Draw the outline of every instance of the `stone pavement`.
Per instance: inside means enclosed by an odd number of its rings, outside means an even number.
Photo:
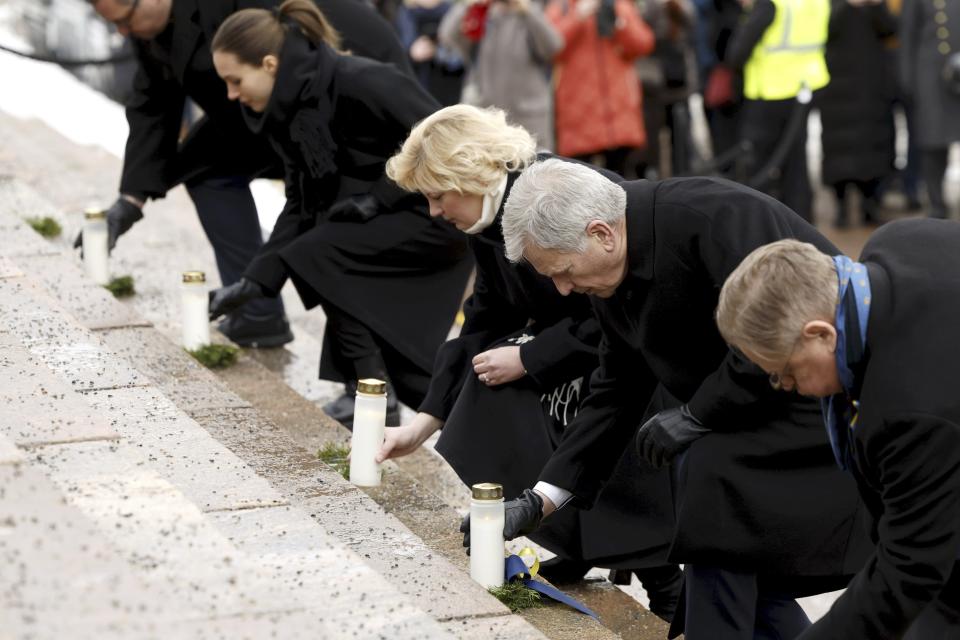
[[[441,627],[349,549],[289,502],[161,393],[151,381],[111,351],[100,337],[78,322],[9,256],[0,281],[0,361],[4,378],[0,419],[0,488],[0,577],[4,632],[20,638],[245,637],[263,637],[274,634],[295,637],[445,637]],[[30,230],[0,212],[0,254],[21,254]],[[101,295],[104,307],[113,302],[104,291],[88,285],[88,302]]]

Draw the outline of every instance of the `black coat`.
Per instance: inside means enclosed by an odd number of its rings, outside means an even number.
[[[257,114],[244,107],[244,117],[253,131],[264,134],[284,163],[287,201],[271,235],[243,274],[276,295],[290,276],[308,309],[321,303],[339,308],[368,327],[381,348],[389,374],[402,401],[415,406],[423,400],[437,348],[445,340],[463,294],[471,265],[463,235],[448,224],[430,219],[423,197],[403,191],[385,176],[385,161],[399,148],[413,125],[434,111],[437,105],[412,77],[385,63],[336,53],[325,45],[314,45],[298,31],[289,31],[282,49],[275,84],[265,113]],[[334,202],[372,194],[380,213],[366,222],[329,220],[326,212]],[[325,347],[320,377],[337,380],[344,376]]]
[[[960,334],[956,333],[960,309],[960,224],[934,220],[904,220],[884,226],[871,237],[860,258],[869,271],[872,298],[867,333],[867,357],[859,393],[860,409],[853,435],[854,474],[873,518],[877,550],[827,615],[802,636],[803,640],[853,638],[899,638],[922,609],[940,597],[942,607],[952,609],[956,620],[960,621],[960,453],[960,406],[956,370],[960,355]],[[950,593],[943,590],[952,573]]]
[[[477,268],[473,293],[464,306],[465,322],[459,337],[444,344],[439,350],[429,393],[419,410],[446,421],[436,448],[466,484],[491,481],[503,484],[506,499],[512,499],[532,484],[562,437],[564,426],[573,418],[587,392],[589,376],[598,365],[599,326],[586,296],[561,296],[553,282],[526,263],[512,264],[505,256],[500,220],[508,194],[519,173],[511,173],[497,219],[481,233],[468,237]],[[631,568],[664,564],[672,535],[673,511],[668,472],[651,469],[634,454],[622,458],[616,481],[609,483],[593,510],[564,509],[530,537],[562,557],[591,560],[595,565]],[[490,387],[476,381],[471,358],[486,349],[515,343],[521,333],[520,356],[528,375],[513,383]],[[546,415],[541,404],[550,396],[551,416]],[[616,174],[599,169],[610,179],[620,180]]]
[[[243,123],[239,105],[228,100],[226,87],[214,69],[210,45],[218,28],[229,15],[241,9],[256,7],[270,8],[281,4],[276,0],[173,0],[171,24],[152,41],[133,40],[139,66],[126,112],[130,130],[127,142],[120,191],[140,197],[160,198],[176,184],[207,177],[239,175],[254,177],[279,166],[279,161],[264,141],[254,136]],[[389,25],[364,3],[356,0],[316,0],[320,8],[343,37],[344,47],[359,55],[392,63],[412,74],[407,57]],[[182,145],[178,144],[185,102],[188,97],[203,109],[206,117],[196,125]]]
[[[891,57],[885,49],[884,40],[896,32],[896,21],[884,3],[859,7],[851,6],[847,0],[833,0],[825,55],[831,82],[817,93],[822,120],[823,182],[830,185],[850,180],[864,181],[883,178],[892,172],[895,155],[894,138],[893,101],[896,92]]]
[[[722,179],[684,178],[657,182],[639,181],[622,183],[627,192],[628,274],[610,299],[592,299],[604,336],[600,351],[601,365],[591,381],[591,394],[539,479],[570,490],[581,505],[593,502],[615,460],[629,447],[658,383],[715,432],[695,442],[686,455],[677,512],[677,532],[671,556],[673,560],[787,575],[845,575],[858,570],[861,557],[848,556],[848,540],[857,538],[854,517],[858,502],[854,483],[835,467],[816,404],[775,393],[761,370],[730,351],[713,323],[720,288],[729,274],[753,248],[785,237],[806,240],[831,253],[836,251],[827,240],[780,202],[745,187]]]

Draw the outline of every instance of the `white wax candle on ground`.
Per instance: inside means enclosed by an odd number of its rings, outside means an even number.
[[[206,287],[204,274],[200,272],[185,272],[183,276],[184,280],[181,289],[182,333],[182,344],[185,349],[192,351],[210,344],[209,311],[208,293]]]
[[[85,220],[82,237],[83,259],[87,275],[99,285],[106,285],[110,282],[108,242],[108,233],[105,219],[101,218]]]
[[[376,463],[375,457],[384,440],[386,411],[386,393],[365,393],[359,390],[356,396],[351,442],[350,465],[350,481],[357,486],[379,486],[381,482],[381,465]],[[360,381],[361,388],[368,381]]]
[[[505,560],[503,531],[505,519],[502,486],[494,483],[482,483],[471,486],[472,496],[470,504],[470,572],[471,578],[487,589],[500,586],[504,583]]]

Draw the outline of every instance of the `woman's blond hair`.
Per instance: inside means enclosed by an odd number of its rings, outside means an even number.
[[[399,152],[386,163],[386,174],[404,190],[426,193],[438,193],[453,191],[463,194],[486,194],[493,191],[505,173],[521,170],[536,159],[536,142],[533,136],[522,127],[508,123],[504,111],[493,108],[479,108],[467,105],[453,105],[440,110],[421,121],[412,130]]]
[[[716,316],[719,331],[727,343],[735,347],[748,350],[770,360],[779,360],[789,357],[806,323],[815,320],[834,321],[838,292],[837,275],[833,259],[811,244],[793,240],[781,240],[756,249],[750,253],[728,278],[721,291]]]

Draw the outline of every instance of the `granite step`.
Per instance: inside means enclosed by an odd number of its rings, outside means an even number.
[[[147,323],[86,279],[76,262],[63,255],[36,251],[9,262],[13,270],[0,284],[0,321],[23,334],[22,339],[48,358],[43,363],[60,368],[83,393],[95,411],[112,412],[122,437],[136,438],[137,446],[150,454],[144,459],[128,459],[111,470],[116,475],[129,474],[145,464],[177,479],[177,486],[207,513],[252,514],[260,510],[283,507],[301,515],[299,541],[311,530],[326,531],[340,544],[359,555],[359,564],[380,574],[420,610],[454,628],[474,621],[505,636],[528,638],[542,637],[444,559],[434,554],[417,536],[310,454],[294,446],[285,434],[259,417],[258,413]],[[43,462],[63,471],[62,482],[93,471],[105,444],[85,442],[94,438],[71,435],[61,439],[79,439],[84,445],[65,454],[43,451]],[[84,345],[85,368],[63,353],[78,344]],[[237,473],[242,470],[262,485],[241,491]],[[304,484],[290,490],[289,469],[299,467]],[[263,474],[272,468],[262,460],[273,460],[284,473]],[[252,530],[240,516],[233,516],[237,521],[238,532]],[[103,363],[111,357],[119,366],[108,371]],[[17,226],[8,217],[0,216],[0,225]],[[186,557],[175,550],[166,556],[170,560]],[[228,533],[229,540],[244,540],[247,536]],[[271,483],[284,488],[279,493],[270,487]],[[62,302],[64,314],[54,308]],[[230,449],[241,452],[242,461]]]
[[[204,637],[230,636],[248,618],[252,629],[289,636],[447,637],[438,624],[302,511],[293,506],[170,401],[146,379],[109,351],[99,338],[76,323],[42,289],[8,261],[0,287],[0,368],[11,384],[2,388],[4,412],[0,415],[5,481],[2,504],[8,515],[0,519],[14,535],[0,538],[0,551],[8,556],[7,570],[14,571],[25,589],[9,594],[3,610],[16,611],[27,636],[60,637],[70,615],[55,616],[58,599],[46,601],[43,594],[69,592],[69,583],[48,583],[48,555],[66,564],[79,557],[74,582],[105,580],[85,571],[88,545],[73,546],[70,528],[94,534],[108,556],[120,559],[130,573],[111,571],[109,584],[124,585],[117,599],[77,605],[77,638],[114,631],[110,637],[153,637],[161,630]],[[68,526],[62,545],[37,533],[45,521],[51,530]],[[163,603],[163,607],[147,608],[140,600]],[[79,518],[59,512],[68,506]]]

